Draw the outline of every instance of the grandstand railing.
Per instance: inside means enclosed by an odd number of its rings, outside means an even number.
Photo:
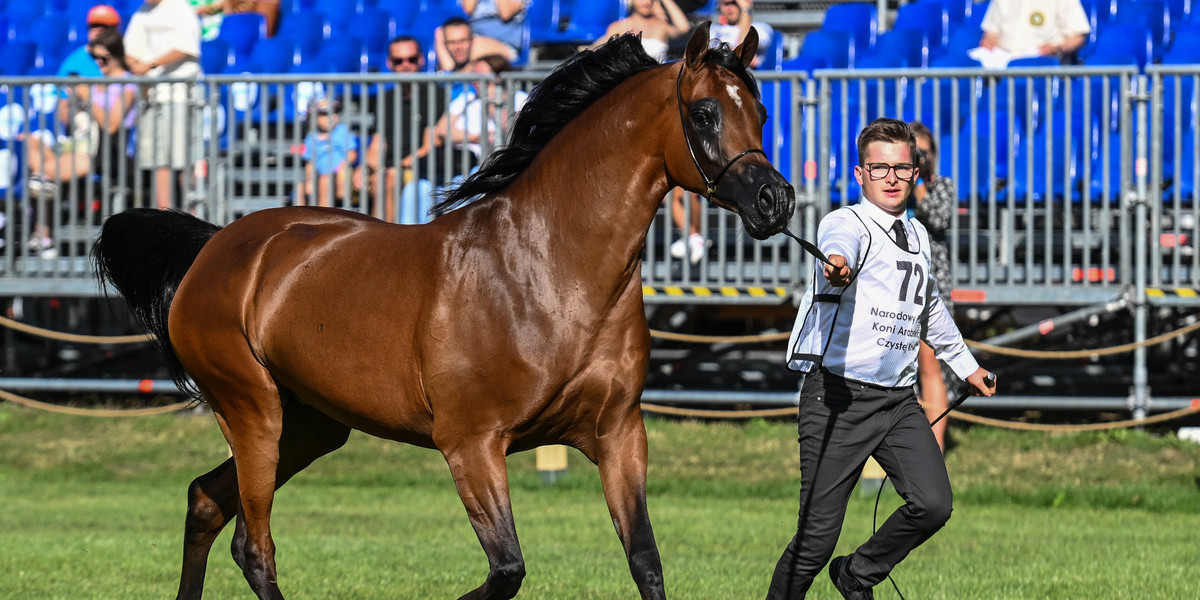
[[[960,192],[959,218],[949,233],[955,278],[948,286],[963,304],[1092,305],[1129,293],[1141,268],[1148,288],[1200,288],[1200,257],[1196,252],[1198,158],[1195,121],[1200,67],[1152,67],[1142,76],[1132,67],[1062,67],[987,71],[978,69],[864,70],[759,73],[770,118],[764,130],[764,149],[797,190],[797,213],[791,229],[811,240],[821,215],[859,197],[852,166],[857,160],[854,140],[861,126],[879,115],[926,121],[940,142],[940,172],[952,176]],[[471,76],[273,75],[212,76],[196,82],[198,99],[187,112],[193,157],[177,205],[220,224],[257,209],[292,204],[295,185],[304,177],[299,155],[312,122],[304,117],[313,98],[330,97],[365,151],[370,126],[378,118],[375,101],[389,85],[411,84],[419,98],[432,98],[435,88],[488,82]],[[59,135],[56,97],[84,79],[0,78],[0,194],[8,219],[0,231],[0,282],[7,295],[97,295],[86,258],[86,248],[104,216],[127,207],[151,205],[149,180],[135,155],[115,167],[116,177],[87,177],[62,187],[37,210],[24,185],[30,171],[24,154],[27,137],[43,130]],[[780,304],[807,283],[813,261],[780,236],[760,243],[743,234],[735,216],[702,203],[701,227],[713,244],[698,264],[671,255],[670,246],[681,237],[665,201],[648,234],[642,272],[649,302]],[[42,258],[24,247],[38,219],[54,219],[58,258]],[[500,95],[486,105],[492,110],[534,86],[543,73],[505,73]],[[368,190],[345,189],[347,209],[380,213]],[[1194,302],[1188,296],[1151,294],[1150,302]],[[461,175],[469,165],[443,160],[444,175]],[[390,141],[420,135],[383,124]],[[1138,102],[1155,110],[1143,126],[1134,119]],[[1139,205],[1147,208],[1145,227],[1134,222]],[[1135,159],[1137,144],[1147,144],[1148,158]],[[1138,243],[1146,244],[1144,263],[1137,258]],[[131,145],[136,131],[118,133]],[[506,122],[495,140],[504,140]]]

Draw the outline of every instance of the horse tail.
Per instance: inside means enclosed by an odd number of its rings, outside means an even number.
[[[173,298],[181,281],[203,247],[220,228],[184,212],[153,209],[132,209],[113,215],[106,220],[92,249],[93,268],[102,289],[107,296],[111,285],[123,296],[129,309],[154,337],[154,343],[165,359],[172,378],[180,389],[199,399],[201,394],[190,378],[171,345],[168,329],[168,315]]]

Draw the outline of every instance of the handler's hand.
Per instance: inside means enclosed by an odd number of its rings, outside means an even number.
[[[850,283],[850,279],[851,270],[846,266],[847,262],[844,256],[834,254],[828,257],[832,265],[828,264],[824,265],[824,275],[829,283],[836,287],[845,287]]]
[[[995,392],[996,388],[996,375],[981,367],[969,376],[968,375],[967,381],[971,388],[972,395],[988,397],[992,396]]]

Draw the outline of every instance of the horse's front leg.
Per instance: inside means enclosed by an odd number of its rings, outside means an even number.
[[[489,574],[482,585],[462,596],[459,600],[506,600],[516,596],[525,575],[525,565],[517,537],[508,486],[505,441],[492,432],[485,436],[448,433],[440,438],[435,431],[435,441],[445,457],[472,525],[489,561]]]
[[[635,403],[613,423],[600,425],[602,434],[596,441],[597,446],[594,460],[598,466],[604,493],[615,528],[626,553],[631,573],[643,600],[664,600],[665,594],[662,567],[646,505],[647,441],[640,411]]]

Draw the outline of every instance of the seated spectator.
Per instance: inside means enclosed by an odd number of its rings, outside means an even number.
[[[459,5],[467,16],[468,29],[466,39],[458,35],[454,44],[468,47],[467,57],[453,56],[445,41],[444,25],[435,31],[435,47],[439,71],[461,71],[466,62],[487,55],[498,54],[512,61],[518,57],[523,41],[523,25],[526,15],[528,2],[524,0],[458,0]]]
[[[430,124],[426,123],[430,108],[435,109],[435,120],[446,105],[446,90],[441,86],[419,87],[412,83],[404,82],[395,84],[377,96],[367,110],[375,119],[369,130],[369,141],[362,167],[355,173],[354,188],[360,191],[366,184],[369,195],[376,199],[376,215],[389,222],[396,222],[395,194],[397,189],[400,159],[413,153]],[[389,42],[386,64],[392,73],[418,73],[424,71],[425,55],[419,41],[411,36],[401,35]],[[405,204],[400,207],[400,223],[411,224],[422,222],[429,207],[421,208],[411,204]],[[421,91],[429,92],[422,96]]]
[[[510,100],[503,97],[503,86],[492,79],[482,91],[473,84],[470,92],[450,101],[448,109],[433,127],[427,130],[424,142],[412,155],[404,158],[402,164],[406,169],[404,180],[406,184],[400,193],[403,206],[417,206],[419,216],[426,214],[433,203],[432,197],[436,189],[475,170],[482,160],[484,132],[488,134],[489,149],[497,143],[501,123],[523,104],[526,95],[523,91]],[[494,77],[513,68],[507,59],[498,54],[479,58],[471,63],[470,72]],[[450,161],[445,162],[448,144]]]
[[[685,14],[673,0],[627,0],[627,5],[631,12],[629,16],[610,24],[604,35],[591,46],[599,46],[613,36],[628,33],[640,34],[643,47],[650,56],[661,62],[666,59],[670,41],[689,32],[690,26]]]
[[[316,119],[316,125],[305,137],[302,157],[305,162],[305,178],[298,187],[297,205],[308,205],[310,196],[316,196],[317,206],[331,207],[333,198],[341,199],[347,192],[353,165],[357,160],[358,140],[344,123],[340,123],[336,107],[327,98],[320,98],[314,102],[306,117]]]
[[[1084,43],[1091,29],[1087,14],[1079,0],[1015,0],[1007,2],[990,2],[981,25],[984,32],[978,48],[970,52],[970,56],[989,68],[1004,68],[1011,59],[1038,56],[1053,56],[1061,59],[1071,57]]]
[[[87,31],[87,42],[66,55],[56,72],[56,76],[61,77],[79,76],[86,77],[101,77],[101,71],[98,67],[96,62],[89,53],[89,46],[95,40],[98,33],[107,30],[117,30],[121,24],[120,14],[110,5],[96,5],[89,10],[86,17]]]
[[[511,99],[506,97],[502,81],[499,77],[502,73],[516,70],[507,59],[498,55],[483,56],[474,62],[474,73],[490,75],[493,77],[473,100],[467,103],[459,116],[450,123],[450,141],[460,144],[473,153],[477,162],[481,163],[485,156],[483,142],[486,133],[487,151],[493,150],[500,141],[499,135],[503,127],[522,107],[529,94],[523,90],[518,90]]]
[[[280,10],[280,0],[188,0],[201,20],[202,36],[203,41],[210,41],[218,36],[223,16],[229,14],[253,12],[263,15],[266,21],[266,37],[273,37],[276,32]]]
[[[769,24],[758,22],[752,22],[753,6],[753,0],[720,0],[719,11],[716,21],[710,28],[710,39],[725,43],[736,48],[744,39],[752,26],[757,32],[759,41],[756,55],[751,66],[755,68],[761,64],[772,43],[775,31]]]
[[[108,168],[116,173],[126,158],[125,143],[137,117],[137,87],[134,83],[103,85],[76,85],[70,97],[59,99],[58,116],[69,129],[69,135],[48,141],[36,134],[27,138],[26,159],[30,170],[27,185],[31,194],[44,201],[40,218],[29,244],[31,250],[39,251],[44,258],[52,258],[58,255],[51,236],[53,216],[47,208],[56,196],[61,197],[60,185]],[[97,34],[87,47],[104,78],[116,78],[129,76],[121,34],[114,28],[107,28]]]

